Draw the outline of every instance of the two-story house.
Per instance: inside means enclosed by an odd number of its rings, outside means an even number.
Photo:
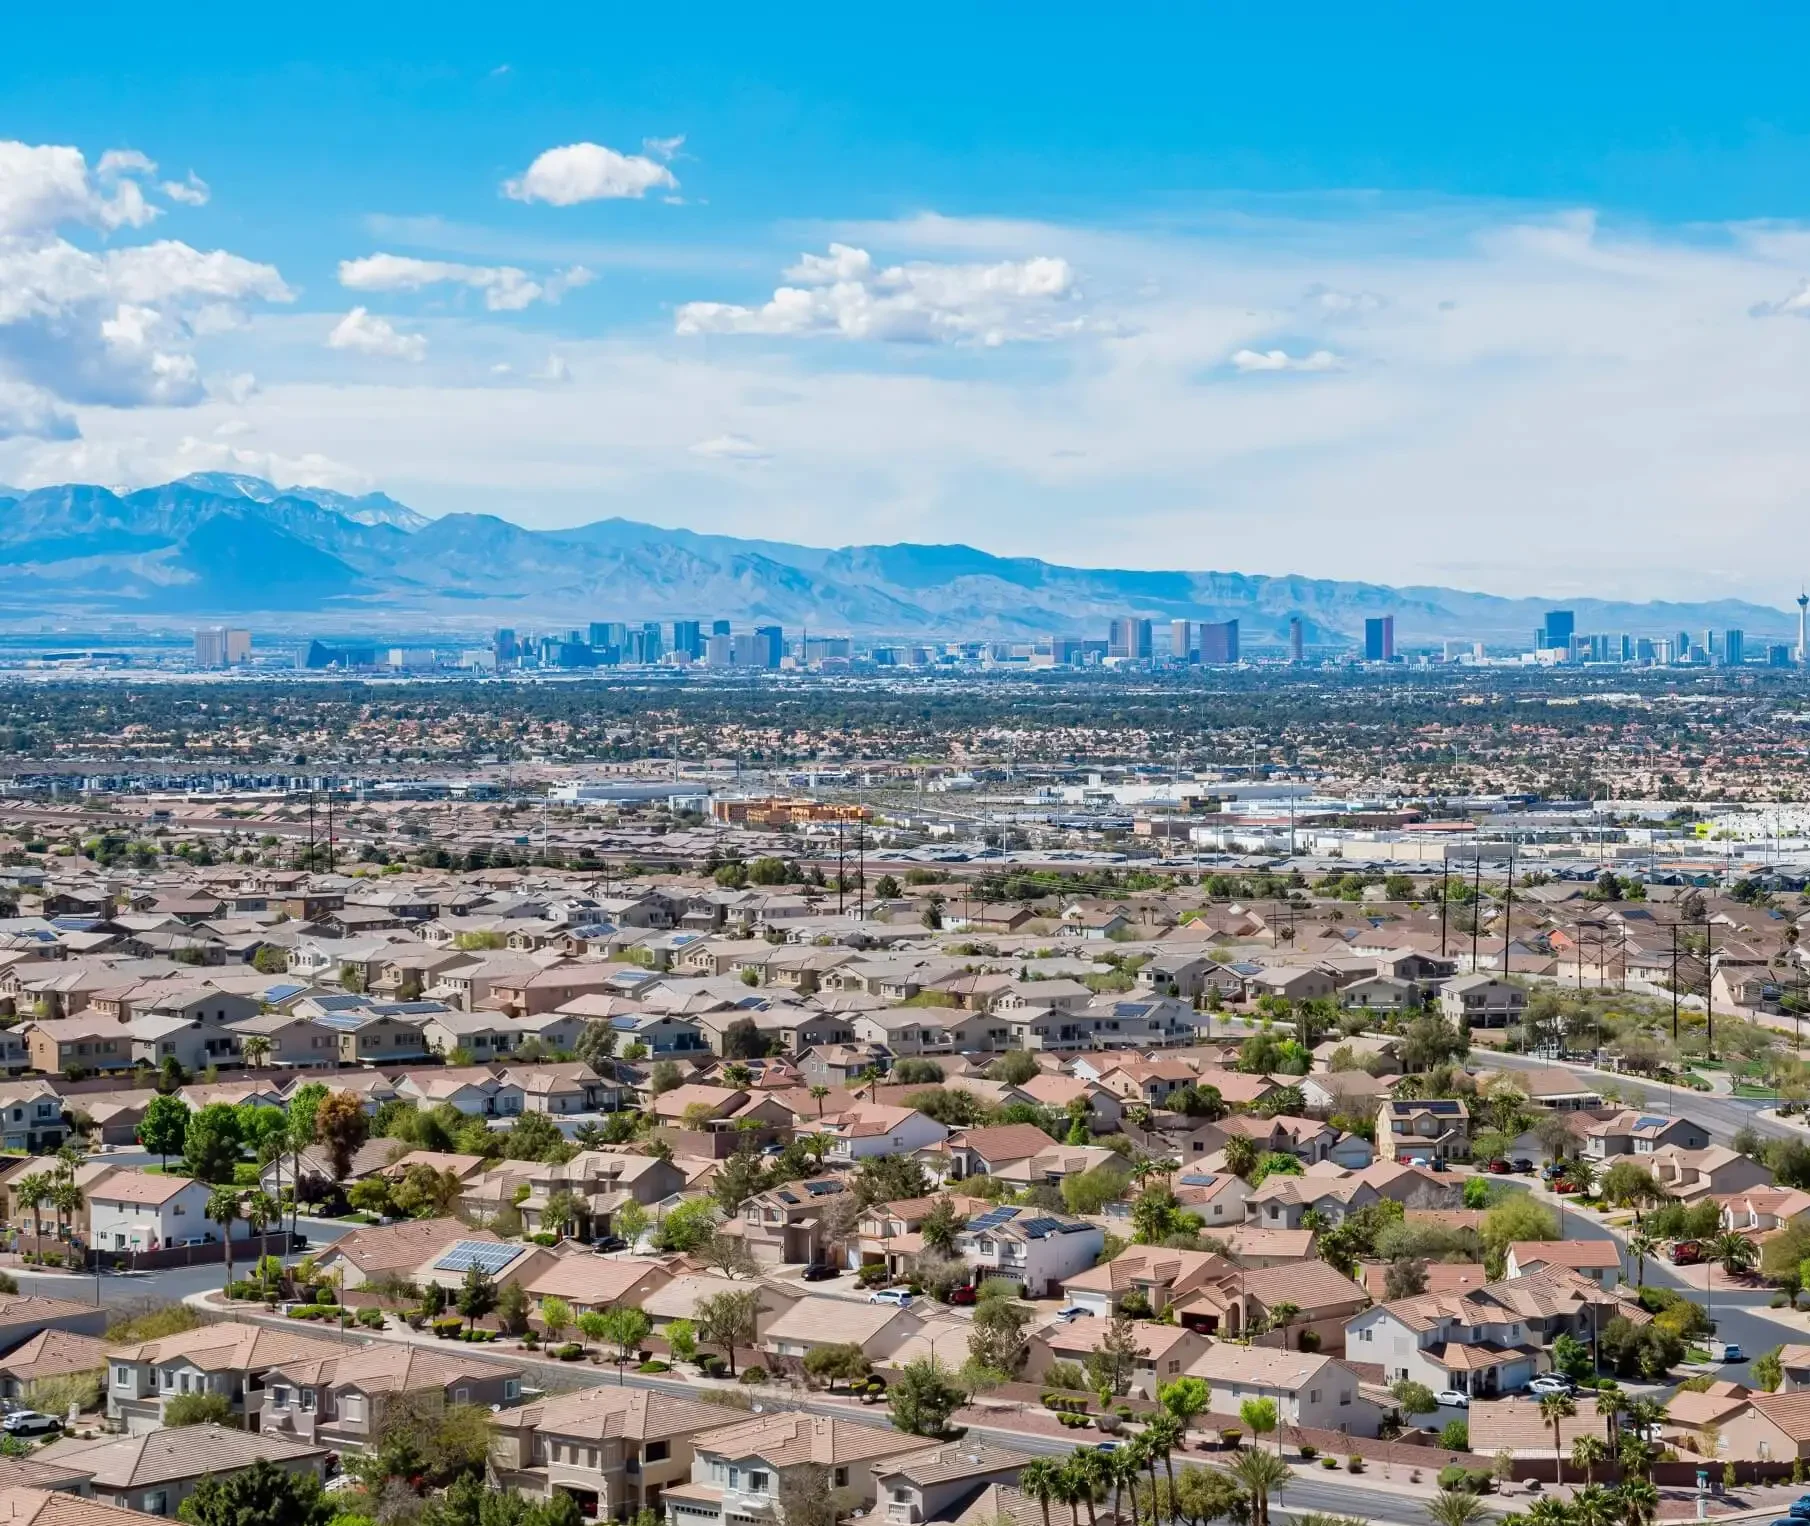
[[[217,1244],[225,1239],[222,1226],[207,1215],[210,1184],[190,1178],[160,1175],[132,1169],[114,1169],[85,1187],[91,1242],[95,1250],[119,1252],[152,1252],[178,1246]],[[231,1224],[232,1238],[241,1242],[251,1237],[250,1226],[242,1217]]]
[[[1469,1112],[1464,1102],[1454,1099],[1407,1101],[1393,1098],[1383,1101],[1377,1113],[1376,1142],[1379,1159],[1405,1165],[1467,1159],[1469,1154]]]
[[[426,1394],[448,1404],[476,1404],[491,1409],[512,1405],[521,1397],[522,1371],[493,1361],[415,1346],[376,1343],[366,1346],[286,1360],[267,1369],[260,1389],[249,1395],[253,1429],[345,1449],[369,1450],[379,1432],[384,1407],[399,1396]]]
[[[1584,1154],[1595,1161],[1610,1160],[1623,1156],[1644,1157],[1670,1145],[1688,1151],[1706,1150],[1710,1144],[1709,1134],[1702,1124],[1681,1115],[1665,1115],[1623,1110],[1612,1117],[1590,1125],[1585,1133]]]
[[[825,1158],[833,1162],[846,1163],[883,1155],[913,1154],[941,1143],[950,1135],[947,1126],[912,1108],[860,1102],[841,1113],[801,1125],[800,1132],[821,1133],[830,1139]]]
[[[665,1491],[692,1478],[695,1436],[722,1428],[722,1408],[665,1392],[597,1386],[548,1398],[494,1415],[491,1463],[504,1487],[544,1500],[559,1492],[572,1496],[585,1520],[629,1520],[645,1509],[661,1514]]]
[[[1027,1297],[1035,1298],[1054,1295],[1072,1276],[1094,1265],[1104,1249],[1104,1230],[1090,1221],[1035,1208],[1006,1206],[992,1208],[972,1219],[955,1235],[955,1253],[971,1265],[976,1285],[994,1277],[1018,1283]]]
[[[237,1415],[255,1414],[261,1406],[264,1375],[273,1367],[290,1361],[343,1356],[347,1348],[341,1343],[298,1331],[229,1321],[134,1345],[115,1347],[108,1351],[107,1418],[133,1434],[162,1428],[165,1403],[181,1394],[212,1393],[223,1395]]]
[[[1476,973],[1452,977],[1440,984],[1438,998],[1441,1014],[1457,1027],[1508,1027],[1519,1023],[1526,1012],[1527,989],[1496,976]]]
[[[829,1242],[824,1218],[835,1200],[847,1191],[842,1176],[825,1176],[783,1184],[747,1199],[740,1211],[742,1241],[759,1263],[768,1266],[791,1264],[817,1265],[828,1259]]]
[[[986,1486],[1015,1483],[1023,1467],[1033,1459],[1027,1454],[1009,1451],[993,1443],[966,1439],[893,1458],[887,1458],[873,1465],[877,1497],[876,1518],[888,1526],[921,1526],[928,1521],[953,1521],[960,1508]]]
[[[785,1526],[779,1486],[787,1472],[809,1464],[824,1469],[824,1482],[846,1502],[851,1513],[871,1511],[876,1497],[873,1464],[881,1459],[923,1450],[923,1439],[853,1420],[785,1411],[694,1436],[694,1461],[690,1481],[668,1487],[664,1495],[669,1526],[727,1526],[731,1522],[767,1520]]]

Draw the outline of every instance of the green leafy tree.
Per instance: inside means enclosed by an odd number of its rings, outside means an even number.
[[[190,1177],[210,1184],[231,1183],[241,1152],[240,1120],[236,1109],[227,1103],[208,1104],[189,1117],[184,1138],[184,1165]]]
[[[539,1314],[549,1342],[557,1342],[564,1331],[573,1326],[573,1315],[569,1304],[563,1299],[554,1295],[547,1295],[540,1300]]]
[[[284,1526],[327,1526],[337,1512],[333,1502],[324,1494],[319,1479],[309,1473],[288,1471],[261,1457],[247,1467],[225,1475],[204,1475],[178,1509],[178,1518],[192,1526],[266,1526],[279,1522]]]
[[[1034,1311],[1014,1298],[989,1292],[994,1285],[988,1282],[976,1304],[970,1328],[969,1345],[970,1360],[978,1369],[1012,1378],[1019,1373],[1028,1354],[1028,1327]]]
[[[309,1081],[297,1088],[291,1097],[287,1111],[288,1123],[288,1149],[290,1157],[292,1198],[291,1229],[296,1229],[300,1209],[303,1153],[317,1144],[316,1117],[320,1102],[329,1092],[323,1083]]]
[[[615,1349],[614,1361],[618,1369],[619,1386],[624,1382],[624,1369],[650,1334],[652,1327],[651,1317],[641,1309],[623,1306],[618,1306],[605,1312],[603,1318],[603,1338]]]
[[[966,1218],[956,1209],[952,1199],[945,1193],[936,1198],[920,1226],[920,1234],[926,1248],[946,1256],[955,1251],[956,1237],[965,1226]]]
[[[742,1292],[724,1292],[698,1301],[694,1309],[700,1338],[707,1343],[719,1347],[726,1356],[731,1376],[736,1372],[736,1349],[754,1344],[758,1336],[759,1293],[753,1290]]]
[[[931,1359],[909,1363],[895,1378],[888,1391],[892,1419],[895,1427],[906,1434],[938,1438],[946,1433],[950,1417],[967,1399],[966,1393]]]
[[[1091,1388],[1121,1396],[1129,1392],[1138,1362],[1144,1353],[1132,1320],[1121,1313],[1109,1320],[1098,1344],[1084,1359]]]
[[[138,1141],[142,1147],[160,1154],[162,1165],[167,1169],[169,1156],[186,1150],[186,1137],[191,1110],[181,1097],[160,1094],[153,1097],[147,1105],[137,1132]]]
[[[1277,1429],[1278,1418],[1276,1402],[1272,1399],[1264,1397],[1246,1399],[1240,1402],[1240,1419],[1257,1442]]]
[[[807,1374],[815,1380],[824,1382],[832,1393],[838,1380],[850,1384],[866,1379],[871,1371],[871,1364],[859,1345],[851,1343],[837,1343],[815,1347],[805,1356],[803,1364]]]
[[[669,1322],[665,1330],[665,1338],[673,1356],[679,1360],[690,1361],[695,1358],[697,1346],[697,1330],[692,1320],[680,1318]]]
[[[470,1325],[474,1326],[496,1308],[498,1299],[497,1289],[490,1275],[480,1266],[475,1264],[468,1268],[458,1293],[457,1308]]]
[[[1783,1381],[1783,1375],[1781,1359],[1782,1347],[1776,1345],[1755,1359],[1752,1368],[1752,1374],[1755,1384],[1761,1389],[1769,1393],[1778,1391]]]
[[[239,1417],[234,1413],[231,1400],[222,1392],[200,1392],[176,1395],[165,1404],[162,1423],[165,1427],[172,1428],[208,1423],[237,1428],[241,1423]]]

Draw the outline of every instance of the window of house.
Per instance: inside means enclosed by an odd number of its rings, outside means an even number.
[[[113,1368],[115,1386],[123,1388],[131,1387],[133,1382],[133,1370],[130,1366],[117,1364]]]
[[[167,1514],[167,1491],[154,1491],[145,1493],[142,1498],[142,1509],[145,1513],[158,1516],[163,1516]]]
[[[842,1488],[848,1486],[849,1476],[847,1467],[836,1467],[833,1473],[833,1487]]]
[[[750,1492],[764,1493],[768,1490],[769,1474],[764,1470],[750,1470],[748,1477],[748,1488]]]
[[[270,1391],[270,1404],[273,1409],[286,1409],[290,1403],[290,1391],[286,1386],[278,1385],[273,1385]]]
[[[520,1380],[516,1378],[506,1378],[503,1383],[503,1392],[505,1400],[514,1400],[520,1397],[521,1386]]]
[[[670,1456],[670,1443],[664,1440],[648,1442],[644,1449],[644,1460],[651,1463],[667,1460]]]
[[[469,1402],[469,1388],[461,1386],[454,1389],[454,1401],[460,1403],[465,1403]]]
[[[317,1394],[312,1388],[305,1388],[300,1391],[301,1408],[304,1412],[311,1413],[316,1410]]]
[[[341,1407],[343,1416],[347,1421],[362,1422],[365,1417],[365,1397],[358,1394],[347,1394],[342,1398]]]

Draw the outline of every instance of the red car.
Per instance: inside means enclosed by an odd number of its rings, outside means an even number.
[[[1552,1189],[1555,1194],[1564,1195],[1573,1193],[1577,1190],[1575,1184],[1566,1179],[1558,1179],[1552,1185]]]
[[[1678,1241],[1671,1247],[1670,1258],[1674,1265],[1690,1265],[1699,1264],[1703,1258],[1703,1248],[1697,1241]]]
[[[956,1288],[950,1293],[948,1302],[952,1305],[968,1306],[973,1305],[977,1302],[976,1290],[971,1286],[964,1285]]]
[[[1497,1158],[1488,1162],[1485,1168],[1490,1174],[1509,1174],[1512,1169],[1510,1162],[1504,1158]]]

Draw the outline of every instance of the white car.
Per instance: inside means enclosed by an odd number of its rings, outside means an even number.
[[[891,1305],[902,1309],[909,1308],[913,1301],[913,1295],[907,1291],[896,1289],[882,1289],[870,1293],[869,1304],[882,1304]]]
[[[1560,1395],[1570,1396],[1575,1390],[1574,1385],[1567,1379],[1559,1375],[1547,1374],[1533,1379],[1528,1385],[1528,1392],[1539,1396]]]
[[[1436,1403],[1443,1407],[1468,1408],[1470,1401],[1470,1395],[1459,1391],[1448,1389],[1434,1394]]]

